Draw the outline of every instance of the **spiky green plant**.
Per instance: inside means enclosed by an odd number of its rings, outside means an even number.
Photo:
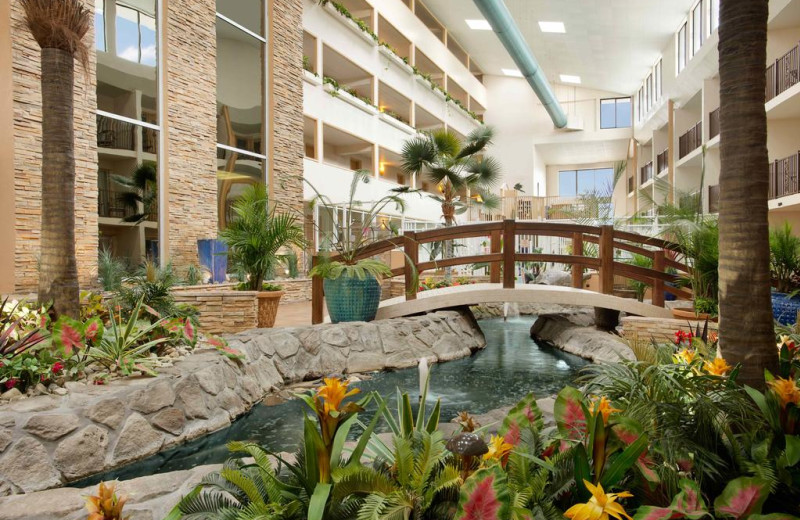
[[[800,237],[792,235],[792,226],[786,221],[783,226],[771,229],[769,234],[771,268],[773,276],[777,283],[777,291],[784,293],[788,293],[792,288],[792,277],[800,268]]]
[[[638,301],[643,302],[645,294],[649,286],[648,284],[637,280],[629,279],[628,284],[635,292]],[[653,265],[652,259],[646,256],[634,254],[629,264],[639,267],[651,269]]]
[[[98,259],[98,277],[104,291],[114,291],[119,289],[126,274],[126,267],[124,263],[113,256],[110,250],[105,248],[100,251]]]
[[[266,185],[256,184],[247,188],[233,205],[235,219],[220,233],[220,237],[229,247],[228,256],[231,267],[247,274],[247,288],[252,291],[259,291],[267,273],[273,272],[285,256],[281,251],[292,246],[301,248],[305,246],[304,231],[296,214],[292,212],[279,212],[277,204],[270,205]]]

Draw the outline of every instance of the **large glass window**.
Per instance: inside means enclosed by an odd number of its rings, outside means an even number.
[[[263,29],[263,5],[261,0],[217,0],[217,94],[218,204],[219,228],[225,228],[232,217],[231,208],[233,203],[247,186],[266,181],[265,171],[266,149],[264,141],[265,101],[265,63],[266,41]]]
[[[631,98],[617,98],[615,99],[604,99],[600,101],[601,113],[601,129],[624,128],[629,128],[631,125]]]
[[[106,48],[105,21],[104,12],[104,0],[96,0],[95,7],[95,46],[97,51],[104,52]]]
[[[718,29],[719,25],[719,0],[708,0],[709,8],[709,34],[714,32]]]
[[[654,78],[655,76],[655,96],[657,100],[660,100],[662,95],[663,89],[662,66],[662,61],[660,58],[655,67]]]
[[[699,51],[703,44],[705,35],[705,31],[703,23],[703,1],[701,0],[695,7],[692,12],[692,53],[693,57]]]
[[[159,258],[159,138],[161,129],[157,100],[158,53],[156,0],[139,0],[127,2],[108,0],[97,0],[95,6],[95,22],[97,30],[97,94],[98,206],[100,246],[135,266],[146,258],[156,262]]]
[[[611,193],[613,189],[613,184],[614,172],[613,168],[602,168],[600,169],[568,170],[559,172],[559,196],[567,198],[586,195],[596,195],[603,196]]]
[[[686,66],[688,58],[687,51],[687,23],[684,23],[679,30],[677,34],[677,73],[683,71]]]

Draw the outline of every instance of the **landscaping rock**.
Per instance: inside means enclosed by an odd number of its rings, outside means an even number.
[[[195,418],[206,419],[210,416],[205,394],[195,376],[190,376],[176,385],[176,392],[180,401],[183,405],[184,412],[187,417],[191,419]]]
[[[11,401],[17,400],[23,398],[25,395],[16,388],[12,388],[0,394],[0,399],[3,399]]]
[[[616,362],[627,359],[634,359],[633,352],[619,336],[603,331],[593,326],[582,324],[586,322],[578,315],[545,315],[539,317],[531,329],[531,337],[537,342],[550,344],[564,351],[590,360],[594,362]]]
[[[245,412],[247,408],[242,400],[235,392],[227,388],[217,396],[217,403],[219,407],[228,412],[231,419],[233,419]]]
[[[23,428],[23,429],[36,436],[48,440],[56,440],[70,433],[78,428],[79,424],[79,419],[75,415],[69,414],[54,414],[50,415],[37,415],[30,418]]]
[[[572,287],[572,276],[570,272],[556,269],[550,269],[541,273],[536,279],[534,283],[541,285],[559,286],[568,287]]]
[[[226,386],[221,367],[218,365],[214,365],[206,368],[197,373],[197,379],[202,389],[206,392],[212,395],[218,395]]]
[[[122,400],[115,398],[101,400],[89,408],[87,412],[87,417],[93,421],[107,426],[115,430],[119,428],[125,416],[125,406]]]
[[[53,465],[45,448],[40,442],[30,437],[24,437],[9,448],[0,460],[0,474],[14,486],[26,493],[37,491],[57,486],[61,484],[60,474]]]
[[[0,428],[0,453],[2,453],[8,446],[12,442],[13,438],[11,431],[4,428]]]
[[[114,466],[123,464],[146,457],[155,453],[160,449],[163,443],[163,434],[154,429],[145,418],[134,412],[125,422],[114,450],[112,463]]]
[[[288,333],[278,333],[271,337],[270,341],[274,348],[274,352],[282,359],[286,359],[292,356],[296,355],[301,346],[300,340]]]
[[[108,444],[108,435],[106,430],[96,425],[90,425],[61,442],[56,449],[54,455],[55,467],[61,471],[64,477],[72,480],[100,472],[105,468],[105,451]]]
[[[151,419],[151,423],[158,428],[177,436],[181,434],[185,426],[186,418],[183,412],[177,408],[170,408],[159,412]]]
[[[129,407],[134,410],[147,414],[153,413],[169,406],[172,406],[176,397],[170,381],[165,379],[156,381],[145,388],[134,393],[129,402]]]

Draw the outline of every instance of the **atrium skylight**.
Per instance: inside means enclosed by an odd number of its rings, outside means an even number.
[[[506,68],[502,69],[502,73],[507,76],[516,77],[523,77],[523,75],[520,70],[516,69],[504,69]]]
[[[561,82],[565,83],[576,84],[581,84],[581,80],[580,76],[571,75],[567,75],[561,74],[560,77]]]
[[[541,31],[545,33],[566,33],[564,22],[545,21],[540,21],[539,24]]]
[[[484,19],[466,19],[465,21],[470,28],[474,30],[491,31],[492,27],[488,21]]]

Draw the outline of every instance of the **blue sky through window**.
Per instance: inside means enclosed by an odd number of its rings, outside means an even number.
[[[117,55],[126,60],[152,66],[156,66],[156,35],[155,18],[131,8],[117,4],[116,9],[116,37]]]

